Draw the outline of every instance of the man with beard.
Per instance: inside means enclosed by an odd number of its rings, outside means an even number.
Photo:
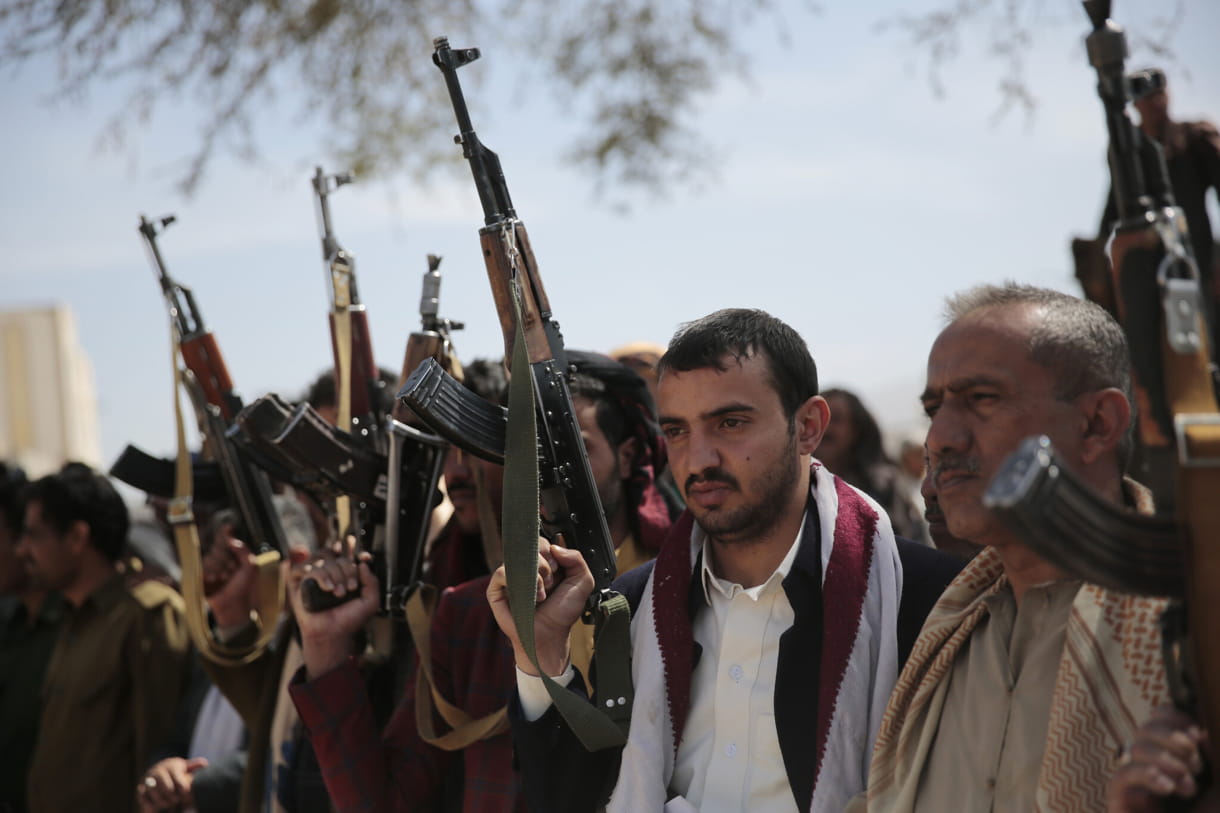
[[[65,614],[46,670],[42,691],[43,705],[27,783],[29,811],[135,811],[134,787],[154,747],[163,741],[171,727],[178,698],[186,677],[188,639],[181,598],[173,589],[153,580],[128,588],[117,565],[127,538],[129,518],[126,506],[107,478],[81,463],[67,463],[59,472],[43,477],[29,486],[18,553],[24,560],[33,586],[61,593]]]
[[[420,665],[380,739],[351,655],[351,638],[378,607],[376,580],[366,566],[360,566],[358,581],[350,561],[312,564],[310,572],[324,588],[343,594],[360,586],[360,598],[325,613],[300,613],[305,669],[290,690],[309,732],[334,804],[339,811],[459,809],[473,813],[525,812],[525,801],[512,770],[513,757],[505,710],[514,688],[511,648],[498,629],[486,599],[489,574],[445,590],[437,599],[429,629],[413,624]],[[621,569],[652,559],[669,529],[673,513],[655,487],[656,474],[666,463],[653,403],[644,381],[630,369],[600,354],[568,350],[573,405]],[[494,565],[501,561],[497,521],[501,510],[500,470],[495,466],[495,489],[486,493],[486,506],[480,510],[480,493],[467,493],[468,471],[447,467],[449,490],[456,518],[485,516],[483,542]],[[574,658],[587,667],[591,633],[582,625],[572,631]],[[424,591],[426,607],[436,593]]]
[[[615,582],[633,605],[631,664],[636,697],[626,747],[587,753],[558,716],[520,643],[509,611],[503,567],[494,574],[487,593],[497,621],[514,646],[522,719],[513,720],[515,744],[533,811],[657,811],[744,811],[837,810],[864,785],[871,746],[891,686],[926,612],[960,565],[916,542],[895,542],[888,517],[869,497],[834,476],[812,458],[830,415],[825,400],[817,394],[817,370],[804,342],[788,325],[758,310],[722,310],[679,329],[659,364],[658,409],[674,476],[689,508],[673,528],[653,566],[641,567]],[[560,682],[579,687],[569,660],[568,633],[582,612],[594,580],[579,552],[540,543],[540,592],[534,629],[540,665]]]
[[[1158,620],[1165,601],[1115,594],[1071,578],[1037,555],[983,504],[983,494],[1005,459],[1030,435],[1048,435],[1064,465],[1104,499],[1150,511],[1148,492],[1122,475],[1133,444],[1132,391],[1127,347],[1122,329],[1100,306],[1059,292],[1012,284],[974,288],[948,301],[949,323],[930,349],[923,403],[931,421],[926,441],[938,499],[951,534],[982,547],[930,613],[886,710],[870,770],[867,809],[889,813],[908,811],[982,810],[1104,810],[1106,784],[1136,726],[1167,696]],[[861,798],[849,810],[863,809]]]

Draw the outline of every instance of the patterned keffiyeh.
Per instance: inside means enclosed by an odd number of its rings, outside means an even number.
[[[1036,808],[1045,811],[1104,810],[1106,783],[1117,766],[1120,749],[1155,707],[1168,699],[1161,652],[1159,618],[1166,601],[1117,594],[1087,583],[1079,590],[1071,609],[1051,706],[1045,750],[1037,787]],[[930,751],[947,694],[954,661],[985,613],[984,600],[1008,584],[997,551],[986,548],[961,572],[934,607],[899,678],[882,723],[872,761],[868,798],[868,809],[899,813],[913,810],[922,770]]]

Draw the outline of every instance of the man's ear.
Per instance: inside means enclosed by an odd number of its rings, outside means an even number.
[[[71,524],[62,538],[66,547],[73,555],[81,555],[91,543],[89,537],[90,532],[88,524],[83,520],[75,520]]]
[[[819,444],[830,420],[830,409],[826,400],[821,395],[815,395],[808,399],[798,407],[794,417],[798,447],[800,454],[812,454]]]
[[[617,461],[618,479],[623,480],[629,479],[633,472],[639,440],[633,436],[626,439],[619,444],[616,451]]]
[[[1085,423],[1081,441],[1081,460],[1086,465],[1092,464],[1105,455],[1113,453],[1124,436],[1131,417],[1131,406],[1123,392],[1116,388],[1107,388],[1081,396],[1080,404],[1084,412]]]

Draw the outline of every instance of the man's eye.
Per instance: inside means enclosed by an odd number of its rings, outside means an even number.
[[[675,439],[683,433],[683,429],[681,427],[673,426],[667,426],[662,428],[662,432],[667,439]]]
[[[937,403],[924,403],[924,409],[925,415],[930,418],[936,415],[940,405]]]

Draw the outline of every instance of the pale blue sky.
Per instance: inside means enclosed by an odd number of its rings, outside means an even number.
[[[788,321],[808,339],[825,385],[854,388],[892,430],[917,426],[924,364],[946,294],[976,283],[1010,278],[1076,292],[1067,242],[1094,231],[1106,186],[1104,122],[1081,42],[1088,25],[1077,3],[1041,3],[1037,38],[1028,56],[1028,77],[1040,104],[1032,121],[1018,112],[993,123],[1001,66],[983,58],[982,32],[968,30],[959,56],[944,72],[945,97],[933,96],[916,55],[895,36],[873,30],[888,9],[940,6],[919,1],[854,4],[827,1],[820,12],[786,11],[786,46],[767,22],[749,34],[755,61],[750,82],[726,81],[704,104],[694,126],[718,146],[716,178],[695,191],[680,189],[661,202],[635,197],[629,214],[614,214],[593,200],[591,177],[558,160],[572,126],[544,93],[512,94],[475,79],[476,72],[515,71],[512,54],[490,34],[445,30],[454,46],[480,46],[484,58],[463,73],[482,140],[500,153],[518,211],[528,226],[545,283],[569,346],[603,350],[636,338],[665,343],[678,324],[724,306],[761,307]],[[266,157],[256,166],[221,153],[197,196],[184,201],[173,187],[175,164],[186,155],[198,122],[187,105],[164,108],[121,152],[97,150],[102,123],[122,94],[120,88],[99,88],[85,101],[47,106],[55,63],[45,60],[0,76],[5,174],[0,190],[1,308],[62,302],[71,306],[96,374],[104,457],[108,465],[128,441],[163,454],[173,447],[166,313],[136,230],[138,215],[178,214],[161,247],[173,274],[191,287],[226,356],[238,390],[248,400],[272,390],[293,398],[330,362],[326,292],[308,179],[317,161],[336,171],[291,104],[270,108],[259,124]],[[400,179],[346,186],[332,200],[339,240],[354,254],[379,364],[398,370],[406,336],[418,324],[419,287],[427,252],[444,255],[443,314],[468,324],[456,338],[462,357],[500,355],[500,336],[477,244],[481,214],[468,174],[441,178],[428,190]],[[1170,67],[1174,114],[1220,119],[1220,3],[1186,0],[1186,21],[1172,41],[1182,69]],[[1150,19],[1132,3],[1118,3],[1130,31]],[[1136,53],[1130,66],[1148,65],[1150,56]]]

